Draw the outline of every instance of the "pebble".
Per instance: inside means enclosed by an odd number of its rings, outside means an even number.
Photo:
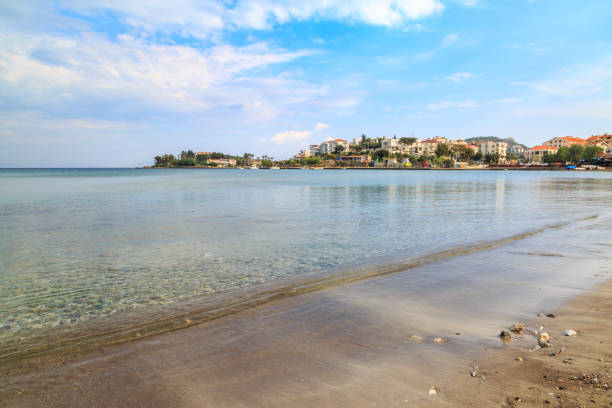
[[[525,361],[524,360],[523,358],[519,356],[519,357],[516,358],[516,361],[521,362]]]
[[[577,332],[571,329],[566,329],[568,330],[565,330],[561,333],[565,336],[576,336],[577,334]]]
[[[510,332],[503,330],[499,335],[499,337],[503,340],[509,341],[511,340],[511,336]]]
[[[439,337],[437,337],[433,339],[434,343],[437,343],[438,344],[446,342],[446,339]]]
[[[431,386],[428,392],[428,395],[435,395],[439,393],[439,391],[435,386]]]
[[[476,377],[478,375],[476,371],[471,371],[470,374],[471,377]]]

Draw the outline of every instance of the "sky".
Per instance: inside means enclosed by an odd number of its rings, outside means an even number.
[[[152,164],[154,155],[190,149],[242,155],[246,152],[286,159],[311,144],[334,138],[350,140],[364,133],[370,137],[447,137],[454,140],[482,136],[510,137],[531,147],[555,136],[585,137],[612,131],[612,7],[609,0],[179,0],[94,0],[22,1],[0,0],[0,167],[126,167]]]

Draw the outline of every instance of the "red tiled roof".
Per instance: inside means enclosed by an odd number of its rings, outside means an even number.
[[[586,142],[584,139],[570,136],[562,137],[562,139],[563,139],[573,143],[580,144],[586,144]]]
[[[558,148],[557,147],[542,145],[538,145],[540,146],[535,146],[528,150],[534,151],[541,150],[558,150]]]

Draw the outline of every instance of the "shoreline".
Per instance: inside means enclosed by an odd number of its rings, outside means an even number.
[[[501,349],[485,351],[447,391],[441,399],[451,405],[474,406],[520,406],[599,407],[612,406],[612,323],[609,318],[612,313],[612,279],[585,293],[569,300],[553,313],[553,318],[542,315],[531,321],[528,327],[544,327],[544,331],[551,335],[550,346],[538,349],[536,338],[527,334],[513,334],[513,340]],[[576,335],[566,336],[562,332],[569,329],[576,331]]]
[[[207,322],[223,318],[276,301],[345,286],[398,273],[402,273],[437,262],[497,248],[509,243],[523,240],[550,230],[555,230],[586,221],[597,219],[598,215],[587,217],[550,225],[489,241],[478,242],[462,247],[457,247],[428,254],[405,261],[352,268],[329,274],[320,274],[304,277],[292,277],[282,278],[261,288],[226,293],[217,298],[210,298],[206,296],[197,296],[190,300],[178,303],[171,308],[165,308],[164,318],[133,325],[127,329],[123,328],[107,329],[101,331],[87,325],[71,334],[58,337],[53,341],[48,337],[33,337],[30,342],[12,345],[13,349],[5,348],[0,356],[0,367],[9,372],[26,372],[58,362],[66,363],[99,348],[130,343],[192,327]],[[179,311],[172,312],[176,307]],[[164,312],[160,310],[155,314]]]
[[[55,364],[34,372],[3,376],[0,399],[11,406],[86,405],[88,401],[96,401],[97,406],[170,406],[393,406],[491,406],[477,403],[494,397],[497,405],[508,406],[506,385],[518,376],[506,366],[529,340],[503,345],[496,335],[516,321],[530,322],[538,312],[558,314],[559,318],[545,322],[553,338],[553,346],[566,346],[565,355],[573,354],[571,341],[599,341],[586,323],[580,323],[583,314],[578,310],[575,323],[567,320],[567,308],[594,294],[601,294],[609,307],[612,302],[609,290],[593,290],[610,284],[610,245],[605,242],[609,221],[598,220],[561,231],[550,231],[488,250],[439,261],[407,271],[364,280],[348,285],[277,300],[228,316],[140,341],[102,348],[65,364]],[[599,247],[592,247],[588,263],[579,244],[569,247],[560,255],[551,256],[553,241],[560,236],[587,237]],[[584,330],[584,336],[559,338],[560,327]],[[469,373],[475,361],[486,379],[471,377]],[[529,354],[521,367],[531,367],[533,357]],[[612,328],[608,321],[603,328],[609,339]],[[432,396],[427,393],[432,385],[441,392]],[[516,394],[529,403],[530,394]],[[592,228],[595,223],[600,226],[599,235]],[[602,324],[592,319],[593,329]],[[490,387],[492,391],[482,394],[483,387]],[[534,385],[525,380],[527,390]]]
[[[314,168],[308,167],[282,167],[275,170],[363,170],[392,171],[396,170],[403,171],[494,171],[552,171],[575,172],[612,172],[612,168],[587,169],[575,170],[569,170],[562,167],[557,167],[549,168],[524,166],[526,167],[477,167],[455,168],[424,168],[402,167],[382,167],[378,168],[374,167],[318,167]],[[214,167],[192,166],[160,167],[145,166],[143,167],[136,167],[136,169],[152,170],[175,169],[208,170],[252,170],[246,168],[242,169],[237,167]],[[261,168],[259,170],[273,170],[275,169]]]

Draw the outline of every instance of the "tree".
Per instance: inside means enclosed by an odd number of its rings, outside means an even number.
[[[399,139],[401,144],[410,145],[415,144],[417,139],[413,137],[402,137]]]
[[[195,158],[196,162],[197,162],[201,164],[205,164],[210,157],[209,155],[201,154],[197,154]]]
[[[582,156],[584,152],[584,147],[580,145],[576,144],[575,144],[569,147],[569,158],[570,162],[574,163],[574,164],[578,162]]]
[[[338,145],[335,147],[334,154],[340,154],[345,151],[345,147],[342,145]]]
[[[582,155],[582,159],[586,161],[591,162],[601,153],[603,153],[603,149],[602,147],[593,145],[590,145],[585,147]]]
[[[450,156],[451,154],[451,150],[447,144],[443,143],[438,143],[436,148],[436,152],[435,153],[437,157],[441,157]]]
[[[556,160],[555,161],[563,162],[564,163],[570,160],[570,151],[568,147],[564,146],[559,148],[555,156],[556,156]]]
[[[378,160],[383,159],[389,156],[389,151],[385,149],[376,149],[372,154],[372,159],[374,160]]]
[[[500,159],[500,155],[497,153],[488,153],[485,157],[485,162],[489,164],[498,164]]]
[[[451,148],[452,154],[455,159],[456,160],[469,162],[474,155],[474,153],[472,149],[464,145],[458,144],[456,144],[451,146]]]
[[[319,157],[311,157],[303,159],[303,164],[308,165],[320,165],[321,161],[321,158]]]
[[[482,152],[479,151],[474,154],[473,159],[476,161],[482,161],[483,157]]]

